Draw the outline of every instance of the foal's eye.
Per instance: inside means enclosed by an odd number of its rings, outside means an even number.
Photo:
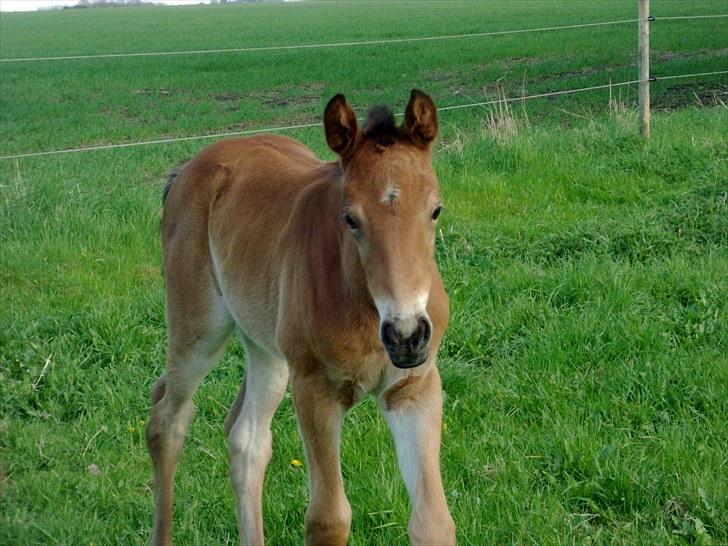
[[[344,213],[343,217],[344,221],[349,229],[353,231],[359,230],[359,226],[355,219],[348,213]]]
[[[438,205],[435,209],[432,214],[432,220],[435,221],[438,219],[442,210],[442,206],[440,205]]]

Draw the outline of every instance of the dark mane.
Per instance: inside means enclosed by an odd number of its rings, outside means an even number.
[[[394,114],[388,106],[384,105],[375,105],[369,111],[364,125],[363,136],[366,139],[376,140],[377,144],[384,146],[388,146],[394,143],[399,134],[399,128],[396,126]]]
[[[174,182],[177,177],[181,172],[185,166],[188,160],[186,160],[177,164],[168,175],[167,182],[163,190],[162,199],[163,206],[165,204],[168,194],[171,189]]]

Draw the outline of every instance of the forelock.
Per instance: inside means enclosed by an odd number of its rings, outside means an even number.
[[[395,122],[395,118],[391,109],[385,105],[376,105],[369,110],[364,126],[363,133],[363,138],[375,140],[380,146],[388,146],[394,143],[399,135],[399,130]]]

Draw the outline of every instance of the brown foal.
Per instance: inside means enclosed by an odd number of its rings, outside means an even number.
[[[146,437],[154,468],[155,515],[152,544],[171,545],[173,483],[177,460],[194,410],[192,395],[222,354],[233,332],[239,335],[247,355],[244,382],[226,419],[231,479],[237,499],[237,520],[241,544],[263,545],[262,493],[265,469],[271,456],[271,420],[290,382],[309,472],[310,502],[306,515],[306,544],[331,546],[347,544],[352,512],[344,491],[339,460],[340,429],[345,412],[369,392],[375,392],[395,440],[398,462],[413,506],[408,528],[412,544],[455,544],[455,528],[446,503],[439,468],[442,397],[436,354],[449,318],[448,301],[434,258],[435,226],[442,202],[431,160],[431,145],[437,133],[436,107],[428,95],[413,89],[401,127],[396,125],[392,113],[384,107],[373,108],[362,130],[343,95],[334,96],[324,111],[326,141],[340,159],[334,163],[321,162],[300,142],[274,135],[222,141],[208,147],[181,168],[166,190],[162,227],[167,304],[168,344],[166,371],[154,386]]]

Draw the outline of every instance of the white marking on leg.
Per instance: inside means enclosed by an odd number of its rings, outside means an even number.
[[[423,441],[423,429],[425,425],[424,413],[417,411],[409,411],[395,410],[384,412],[385,419],[393,434],[400,470],[412,504],[416,502],[419,477],[421,473],[421,449]]]
[[[384,415],[394,437],[400,470],[409,494],[412,510],[408,528],[411,544],[435,544],[447,546],[455,545],[455,527],[448,510],[441,479],[439,464],[439,449],[441,420],[439,386],[439,379],[427,400],[422,398],[417,403],[407,402],[405,406],[389,410],[384,407]]]

